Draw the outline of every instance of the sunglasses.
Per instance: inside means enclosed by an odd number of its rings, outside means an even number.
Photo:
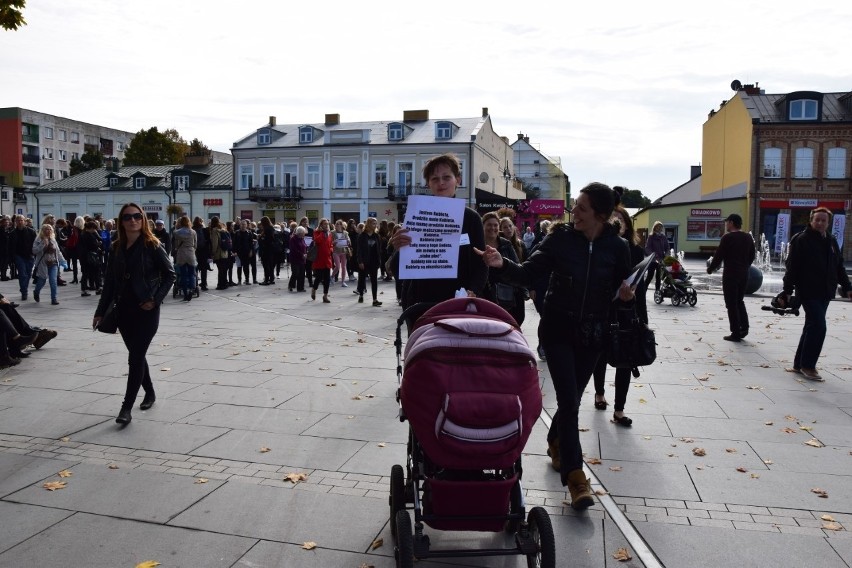
[[[129,221],[133,220],[140,221],[143,219],[143,215],[140,213],[135,213],[131,214],[127,213],[122,215],[122,221],[128,222]]]

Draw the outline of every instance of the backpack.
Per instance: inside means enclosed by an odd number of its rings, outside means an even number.
[[[220,233],[220,245],[221,249],[227,252],[232,252],[232,241],[231,234],[226,230],[221,230]]]
[[[71,234],[70,234],[65,243],[66,248],[73,249],[77,246],[79,238],[79,232],[76,228],[72,228]]]

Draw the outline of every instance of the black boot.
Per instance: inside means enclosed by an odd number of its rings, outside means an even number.
[[[132,419],[131,413],[130,409],[121,409],[119,414],[115,421],[117,423],[125,425],[130,423]]]
[[[146,410],[150,409],[153,405],[156,399],[155,393],[151,392],[150,393],[146,393],[140,406],[140,410]]]

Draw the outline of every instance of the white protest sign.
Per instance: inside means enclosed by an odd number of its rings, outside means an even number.
[[[464,202],[453,198],[426,196],[410,196],[404,223],[412,240],[410,246],[400,248],[399,275],[400,279],[437,279],[456,278],[458,273],[458,260],[462,226],[464,215]]]

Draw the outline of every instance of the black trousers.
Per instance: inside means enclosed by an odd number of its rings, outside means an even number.
[[[747,278],[731,277],[725,278],[723,274],[722,284],[724,301],[727,311],[731,333],[736,334],[743,334],[748,332],[749,328],[749,321],[744,302],[745,289],[747,282]]]
[[[231,262],[229,258],[222,259],[218,259],[215,261],[217,268],[217,276],[218,274],[217,287],[221,289],[227,288],[229,283],[228,278],[228,272]]]
[[[628,393],[631,379],[631,369],[621,368],[617,368],[615,374],[615,384],[614,407],[615,411],[623,411]],[[602,396],[605,394],[605,380],[607,368],[606,358],[601,356],[596,367],[593,374],[594,378],[595,394]]]
[[[317,269],[313,270],[313,282],[312,287],[315,291],[321,284],[323,287],[323,294],[327,295],[329,290],[331,274],[331,268],[325,268],[323,269]]]
[[[118,307],[118,330],[128,350],[128,363],[129,367],[125,397],[122,406],[122,410],[128,410],[132,408],[141,386],[147,394],[153,395],[154,391],[146,356],[149,347],[158,329],[160,310],[159,306],[147,311],[140,308],[134,298],[123,298]]]
[[[367,267],[363,270],[358,270],[358,281],[357,290],[361,296],[366,292],[366,276],[370,277],[373,300],[377,300],[378,283],[378,279],[377,275],[378,271],[378,266],[374,267]]]
[[[305,264],[303,263],[297,264],[291,263],[291,275],[288,286],[289,290],[303,291],[305,288]]]

